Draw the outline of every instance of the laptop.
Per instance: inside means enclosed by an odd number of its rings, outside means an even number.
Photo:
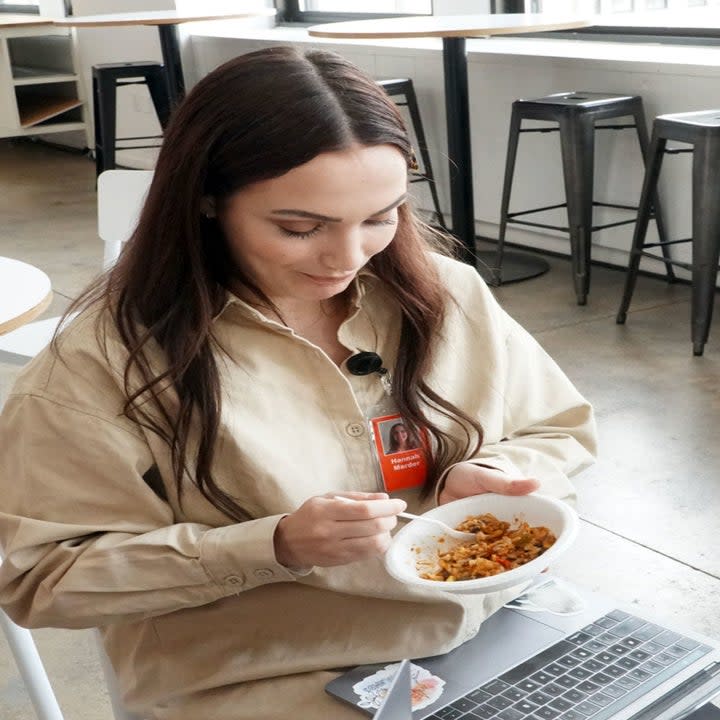
[[[444,655],[407,661],[358,666],[328,683],[325,691],[379,720],[683,720],[718,720],[720,711],[706,704],[720,693],[720,642],[692,632],[673,628],[637,614],[636,609],[620,607],[612,599],[574,587],[585,607],[571,615],[503,608],[486,620],[474,638]],[[411,704],[407,675],[412,674],[411,686],[416,690]]]
[[[373,716],[374,720],[412,720],[412,707],[411,696],[412,692],[411,671],[411,662],[405,658],[400,664],[382,702]]]

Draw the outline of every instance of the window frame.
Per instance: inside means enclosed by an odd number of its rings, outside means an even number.
[[[306,11],[300,9],[300,0],[275,0],[278,20],[284,23],[303,24],[319,24],[331,22],[336,22],[371,19],[377,19],[412,16],[412,13],[374,13],[352,12]]]
[[[16,14],[39,15],[40,13],[39,1],[37,4],[27,5],[29,4],[10,4],[0,3],[0,13],[5,14]]]

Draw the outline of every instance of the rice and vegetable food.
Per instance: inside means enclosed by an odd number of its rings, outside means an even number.
[[[448,582],[478,579],[495,575],[519,567],[538,557],[555,543],[557,537],[545,526],[530,526],[527,522],[516,519],[511,523],[500,520],[490,513],[480,515],[471,516],[456,527],[457,530],[473,533],[477,536],[474,541],[458,545],[446,551],[440,550],[438,555],[439,569],[421,574],[420,578]]]

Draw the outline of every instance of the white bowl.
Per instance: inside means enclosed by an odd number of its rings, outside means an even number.
[[[469,516],[491,513],[498,518],[512,523],[515,519],[528,522],[532,526],[547,526],[556,536],[556,542],[540,556],[525,564],[490,577],[462,581],[446,582],[421,578],[420,574],[438,566],[437,559],[439,550],[446,550],[453,546],[439,526],[419,520],[413,520],[397,532],[385,556],[385,566],[392,577],[412,586],[457,593],[481,593],[492,592],[518,585],[530,580],[544,570],[572,544],[576,537],[579,524],[577,514],[569,505],[553,498],[536,494],[513,496],[486,493],[451,502],[426,512],[424,516],[436,518],[454,528]]]

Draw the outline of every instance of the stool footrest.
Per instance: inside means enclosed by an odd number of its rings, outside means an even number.
[[[522,133],[540,133],[559,132],[560,127],[557,126],[553,127],[531,128],[522,128],[517,132]],[[634,124],[620,124],[616,125],[599,125],[595,126],[595,129],[611,129],[615,130],[628,129],[634,129],[638,127]]]
[[[692,264],[690,263],[674,259],[667,258],[651,253],[641,250],[635,254],[637,254],[660,261],[666,264],[669,264],[676,267],[680,267],[687,270],[692,270]]]
[[[634,224],[636,221],[636,217],[631,219],[609,223],[601,225],[593,225],[591,229],[592,232],[628,224]]]
[[[544,228],[548,229],[552,229],[565,232],[567,233],[570,229],[566,226],[559,226],[548,224],[528,221],[518,220],[514,220],[509,217],[506,221],[507,224],[513,224]]]
[[[115,138],[116,142],[121,141],[146,140],[151,139],[160,139],[164,136],[160,135],[153,135],[151,136],[135,136],[119,137]]]
[[[526,210],[509,213],[507,213],[508,222],[512,218],[523,215],[542,212],[567,207],[567,203],[560,203],[558,204]]]
[[[151,145],[136,145],[116,147],[116,151],[121,151],[139,149],[144,149],[159,148],[162,146],[158,144]]]
[[[655,247],[659,247],[684,243],[691,242],[693,238],[684,238],[686,239],[667,240],[662,242],[648,243],[644,243],[643,247],[646,248]]]
[[[606,207],[636,211],[638,210],[638,206],[634,206],[622,204],[597,201],[593,201],[593,206]]]
[[[514,218],[519,216],[547,211],[567,207],[567,202],[521,211],[511,212],[507,213],[507,218],[509,223]],[[597,201],[593,201],[592,206],[613,208],[631,211],[637,211],[639,207],[621,204]]]

